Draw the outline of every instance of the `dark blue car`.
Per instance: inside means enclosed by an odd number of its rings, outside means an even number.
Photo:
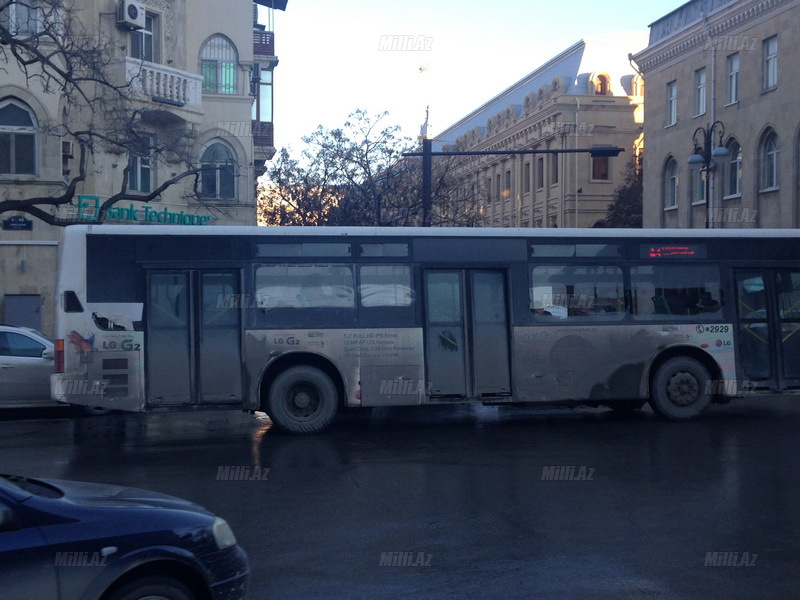
[[[249,571],[247,556],[238,545],[228,524],[196,504],[171,496],[134,488],[80,482],[32,479],[0,474],[0,600],[42,599],[79,600],[235,600],[245,597]]]

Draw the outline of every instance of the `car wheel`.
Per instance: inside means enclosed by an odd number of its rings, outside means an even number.
[[[180,581],[169,577],[151,576],[134,580],[124,585],[109,597],[109,600],[198,600],[198,596],[188,587]]]
[[[711,396],[709,388],[710,376],[708,370],[697,360],[686,357],[677,357],[665,361],[657,370],[651,382],[650,403],[655,412],[664,417],[673,420],[688,420],[699,416],[709,405],[711,401]]]
[[[306,366],[294,366],[278,375],[272,383],[269,391],[267,412],[274,424],[285,431],[302,434],[318,433],[330,425],[337,411],[338,405],[338,395],[335,385],[327,375],[317,368]]]

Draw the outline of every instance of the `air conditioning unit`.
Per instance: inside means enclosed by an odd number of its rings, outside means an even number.
[[[117,17],[117,25],[129,29],[143,29],[145,26],[145,8],[143,4],[136,0],[118,0]]]
[[[74,143],[71,141],[62,141],[62,157],[73,159],[74,155]]]

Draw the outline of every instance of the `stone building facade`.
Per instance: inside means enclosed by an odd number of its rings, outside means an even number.
[[[212,0],[95,0],[67,1],[69,12],[53,13],[36,9],[35,0],[12,2],[0,15],[0,25],[17,37],[49,28],[49,19],[69,19],[87,37],[112,50],[105,72],[113,83],[127,86],[128,106],[139,111],[143,151],[123,151],[118,147],[97,145],[88,163],[86,179],[78,185],[73,201],[68,205],[45,208],[49,214],[70,222],[95,222],[99,205],[121,190],[123,170],[129,166],[128,197],[111,208],[104,222],[149,225],[168,223],[190,226],[256,224],[255,180],[274,151],[272,135],[272,70],[277,63],[272,32],[258,22],[258,4],[271,23],[273,9],[286,9],[286,0],[222,3]],[[78,169],[78,146],[70,136],[59,135],[59,123],[78,130],[86,113],[77,109],[53,87],[44,87],[39,79],[27,77],[7,52],[0,82],[0,201],[62,195]],[[0,213],[0,322],[38,327],[47,333],[53,328],[53,301],[58,243],[62,229],[18,210]],[[162,139],[185,137],[188,160],[194,165],[210,168],[198,177],[187,177],[147,202],[137,201],[183,170],[183,164],[154,159],[149,148],[158,147]]]
[[[433,150],[468,151],[544,150],[548,153],[465,157],[458,159],[459,195],[476,203],[481,225],[508,227],[583,227],[602,226],[614,191],[623,183],[626,164],[641,150],[643,89],[641,78],[630,64],[628,55],[646,46],[648,33],[627,31],[588,37],[569,47],[441,133],[434,140]],[[588,149],[595,146],[619,146],[627,151],[618,156],[593,158],[587,153],[560,153],[550,151]]]
[[[645,102],[644,227],[719,228],[780,228],[800,226],[798,151],[800,147],[800,114],[796,109],[800,80],[800,53],[796,41],[800,20],[800,3],[795,0],[692,0],[650,25],[649,46],[633,57],[644,75],[647,90]],[[688,163],[694,153],[694,167]]]

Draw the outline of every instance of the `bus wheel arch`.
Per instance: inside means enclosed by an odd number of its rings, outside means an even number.
[[[691,420],[704,412],[714,399],[711,389],[711,382],[720,378],[720,368],[710,355],[696,348],[686,347],[687,348],[672,349],[658,357],[650,369],[649,386],[649,402],[654,411],[660,415],[671,420]]]
[[[270,366],[262,377],[260,389],[260,406],[280,430],[296,434],[311,434],[320,432],[329,426],[342,403],[344,385],[338,372],[326,359],[313,355],[299,355],[288,356]]]

